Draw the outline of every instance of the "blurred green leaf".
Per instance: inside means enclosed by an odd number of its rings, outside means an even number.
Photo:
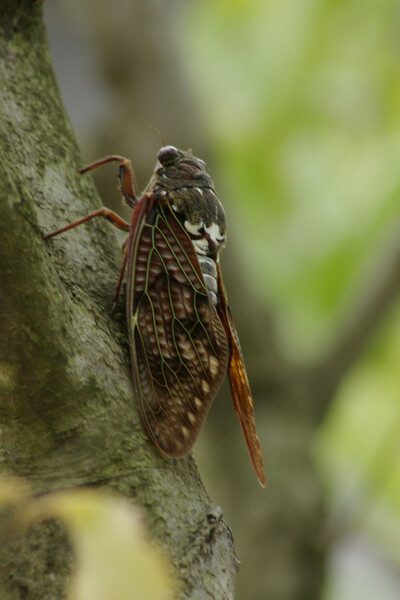
[[[20,502],[24,502],[28,497],[29,493],[29,488],[24,481],[15,477],[2,475],[0,478],[0,508],[6,505],[12,505],[16,504]]]
[[[315,445],[315,457],[328,490],[336,517],[340,522],[343,518],[357,529],[361,529],[387,549],[395,560],[400,561],[400,547],[398,541],[400,537],[400,407],[400,379],[399,375],[400,353],[400,312],[398,308],[391,317],[366,357],[349,375],[343,383],[329,417],[319,433]]]
[[[232,7],[221,1],[205,1],[185,6],[189,36],[183,42],[190,72],[214,142],[218,159],[219,189],[228,214],[230,239],[239,240],[242,260],[249,284],[274,309],[284,345],[299,361],[313,358],[334,339],[344,308],[362,266],[372,257],[375,247],[388,233],[394,219],[399,219],[400,171],[397,158],[400,154],[400,12],[394,0],[375,2],[302,0],[298,1],[234,3]]]
[[[47,518],[59,518],[67,525],[76,553],[76,569],[71,582],[69,598],[76,600],[172,600],[174,587],[171,566],[165,555],[149,540],[142,516],[138,509],[127,501],[102,492],[83,489],[57,492],[49,494],[30,504],[25,513],[26,518],[33,520]]]

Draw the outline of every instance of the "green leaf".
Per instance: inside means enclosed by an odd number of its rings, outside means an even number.
[[[25,513],[25,517],[29,520],[48,518],[59,518],[65,523],[70,534],[76,553],[76,569],[71,581],[68,599],[76,600],[172,600],[174,587],[171,564],[159,548],[149,540],[142,515],[137,507],[127,501],[102,492],[84,489],[58,492],[47,495],[32,503]]]

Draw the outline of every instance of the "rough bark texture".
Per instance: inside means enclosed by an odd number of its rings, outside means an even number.
[[[219,508],[212,505],[191,457],[178,461],[166,460],[155,451],[142,430],[132,395],[123,311],[112,317],[109,310],[121,258],[113,234],[105,222],[94,223],[45,244],[41,235],[100,206],[89,177],[81,179],[75,170],[83,164],[66,114],[62,106],[49,55],[40,6],[33,2],[9,2],[0,3],[0,279],[1,336],[0,341],[0,414],[2,433],[0,440],[1,472],[27,477],[37,493],[78,485],[105,486],[145,506],[151,531],[171,553],[182,584],[181,598],[233,598],[233,579],[237,566],[230,530],[224,522]],[[62,529],[43,525],[33,534],[15,542],[19,549],[1,557],[0,573],[5,598],[63,598],[63,579],[68,571],[69,552]]]

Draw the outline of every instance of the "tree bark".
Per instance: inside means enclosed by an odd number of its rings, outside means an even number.
[[[37,494],[71,486],[90,485],[111,489],[143,505],[151,531],[171,553],[181,585],[181,598],[233,598],[233,580],[237,564],[231,533],[203,486],[192,458],[171,461],[159,455],[147,438],[140,424],[132,393],[123,311],[112,317],[109,310],[121,258],[112,232],[105,222],[93,223],[45,243],[41,236],[101,205],[89,178],[81,178],[75,170],[83,164],[54,77],[42,19],[42,9],[36,2],[0,2],[0,134],[0,278],[1,339],[0,344],[1,435],[0,440],[1,471],[27,478]],[[0,573],[8,598],[62,598],[70,557],[61,528],[39,525],[32,541],[28,536],[17,541],[19,550],[2,557]],[[49,551],[61,558],[49,562]]]

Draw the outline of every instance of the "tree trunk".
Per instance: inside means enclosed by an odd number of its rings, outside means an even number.
[[[159,455],[149,442],[140,424],[132,392],[124,315],[111,316],[109,309],[121,258],[112,232],[105,222],[93,222],[66,235],[44,243],[42,235],[100,206],[89,177],[81,178],[75,170],[83,164],[54,77],[42,20],[42,10],[37,2],[0,1],[0,103],[0,171],[0,303],[1,319],[0,360],[1,413],[1,471],[28,478],[36,494],[83,484],[111,489],[145,506],[149,529],[171,553],[181,584],[181,598],[233,598],[233,580],[237,564],[231,533],[203,486],[192,458],[171,461]],[[64,581],[72,558],[61,527],[45,524],[18,541],[1,564],[2,585],[8,598],[62,598]]]

